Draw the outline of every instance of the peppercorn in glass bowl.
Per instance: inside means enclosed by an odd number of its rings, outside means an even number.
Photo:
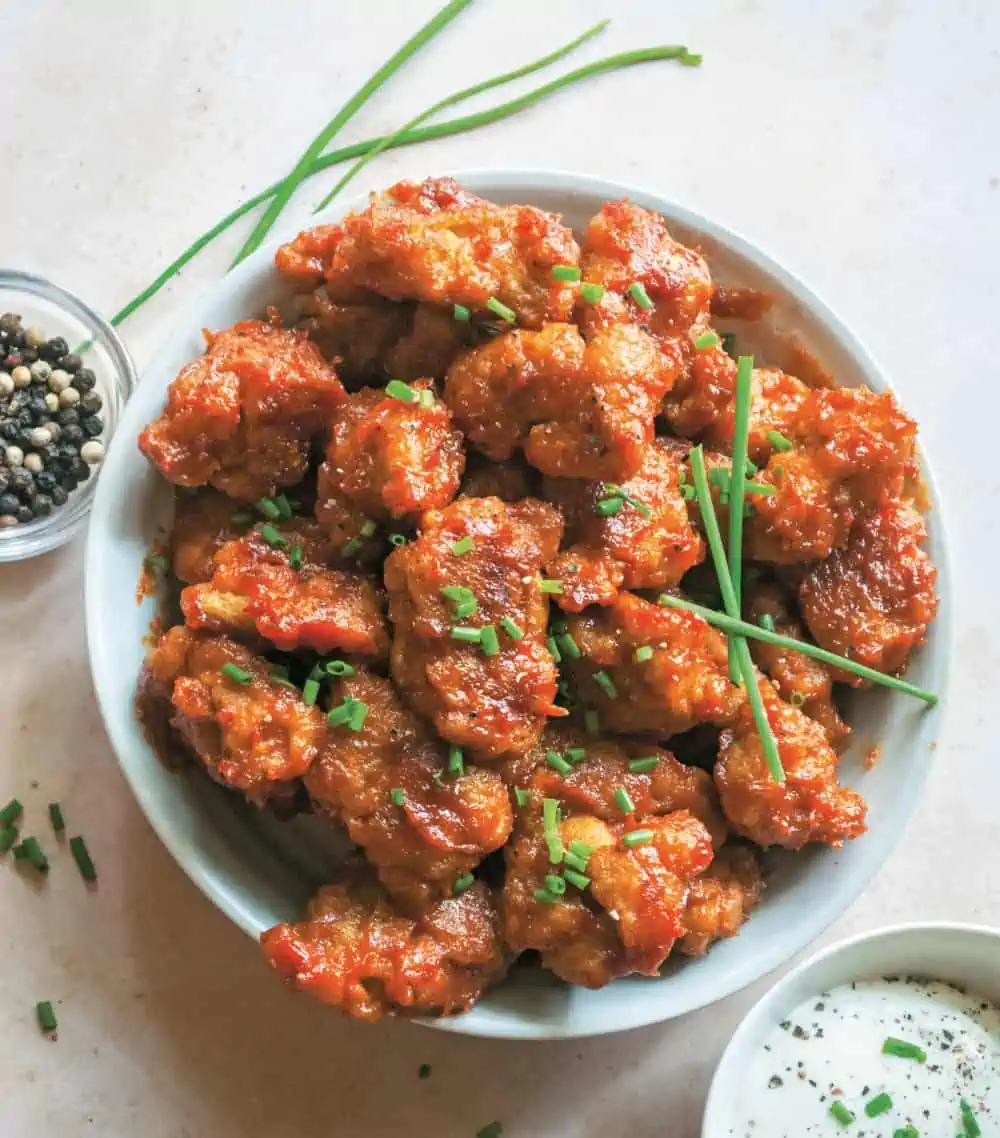
[[[137,377],[132,359],[114,329],[82,300],[40,276],[0,268],[0,561],[20,560],[47,552],[70,540],[86,522],[103,457]]]

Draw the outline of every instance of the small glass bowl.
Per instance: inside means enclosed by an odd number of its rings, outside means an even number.
[[[96,377],[95,391],[102,396],[104,429],[99,438],[107,450],[125,405],[137,382],[135,366],[125,346],[112,326],[75,295],[41,277],[15,270],[0,268],[0,313],[15,313],[21,316],[24,329],[37,325],[49,339],[58,335],[66,339],[70,351],[81,355],[84,366],[92,369]],[[91,468],[91,476],[70,493],[68,501],[46,517],[0,530],[0,562],[27,559],[49,551],[69,541],[84,525],[92,502],[100,469],[98,465]]]

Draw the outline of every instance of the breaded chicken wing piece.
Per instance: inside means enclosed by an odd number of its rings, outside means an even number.
[[[759,856],[753,847],[738,841],[726,843],[707,870],[692,882],[683,921],[687,931],[677,944],[677,950],[687,956],[703,956],[714,942],[737,935],[760,899],[764,885]]]
[[[598,330],[586,344],[575,325],[552,323],[537,331],[512,331],[459,356],[446,375],[445,398],[470,443],[496,462],[506,460],[522,447],[530,464],[550,476],[622,481],[633,476],[640,467],[646,447],[653,437],[653,424],[662,398],[677,374],[650,335],[635,325],[619,324]]]
[[[735,831],[762,847],[777,845],[794,851],[813,841],[837,847],[865,832],[866,805],[858,793],[839,784],[837,777],[838,759],[819,724],[780,699],[769,681],[760,678],[760,689],[787,781],[776,783],[770,772],[749,704],[744,705],[732,728],[723,730],[714,775],[724,813]]]
[[[421,912],[428,904],[450,894],[457,879],[506,842],[513,823],[509,795],[498,773],[465,763],[450,770],[448,751],[413,712],[405,707],[390,681],[361,669],[337,685],[333,702],[350,699],[363,702],[368,709],[361,732],[345,726],[330,729],[328,741],[304,780],[313,805],[346,828],[349,836],[364,852],[386,888],[408,912]]]
[[[320,890],[302,921],[278,925],[261,935],[264,957],[288,985],[359,1020],[375,1021],[386,1015],[448,1015],[468,1010],[488,987],[498,982],[506,972],[507,958],[499,933],[499,923],[492,896],[485,885],[477,881],[458,896],[441,900],[417,918],[401,915],[368,868],[356,865],[345,868],[339,881]]]
[[[513,310],[522,327],[539,327],[547,321],[568,319],[575,294],[571,284],[551,278],[551,268],[557,264],[577,265],[580,253],[571,231],[554,215],[528,205],[498,205],[466,192],[451,179],[429,179],[421,184],[401,183],[374,197],[366,210],[350,214],[336,225],[305,233],[279,251],[275,261],[280,272],[300,286],[317,283],[317,271],[323,275],[331,299],[348,303],[369,292],[394,300],[417,300],[452,308],[456,303],[474,311],[485,311],[491,299]]]
[[[267,524],[223,545],[214,556],[214,573],[209,580],[183,589],[180,600],[186,623],[191,628],[224,633],[238,638],[261,637],[287,653],[307,648],[324,655],[336,651],[384,660],[388,658],[389,637],[383,610],[382,595],[369,577],[328,567],[328,544],[312,522],[287,523],[279,529]]]
[[[553,506],[531,499],[508,505],[496,498],[461,498],[444,509],[424,514],[418,539],[396,550],[385,562],[385,582],[390,594],[390,617],[394,627],[391,674],[415,709],[433,722],[441,737],[487,756],[528,749],[537,741],[548,718],[566,714],[556,703],[556,666],[546,647],[548,596],[542,589],[541,567],[555,555],[561,533],[562,519]]]
[[[553,598],[564,610],[578,612],[592,604],[609,605],[622,589],[671,587],[678,584],[685,573],[705,557],[705,542],[692,523],[678,481],[690,447],[676,439],[659,438],[646,448],[639,472],[619,485],[570,479],[545,479],[545,497],[561,508],[567,524],[566,546],[546,570],[549,576],[562,582],[562,592]]]
[[[745,697],[740,689],[729,683],[726,639],[695,614],[658,606],[629,593],[621,593],[610,607],[568,616],[567,627],[581,653],[580,659],[563,659],[584,703],[597,709],[602,727],[617,733],[647,733],[666,738],[706,722],[720,727],[732,721]],[[639,648],[652,648],[653,654],[649,659],[635,659]]]
[[[346,395],[339,379],[304,333],[284,330],[276,324],[249,320],[207,337],[206,353],[185,367],[170,386],[164,412],[139,435],[139,448],[169,482],[188,487],[211,485],[238,500],[250,502],[300,481],[306,470],[310,438],[324,428]]]
[[[902,672],[913,649],[921,644],[937,609],[936,570],[922,547],[928,536],[921,514],[909,503],[891,500],[858,516],[846,546],[809,569],[799,587],[799,597],[804,617],[817,643],[831,651],[884,672]],[[857,675],[839,672],[835,678],[857,685],[863,683]]]
[[[213,778],[224,785],[243,792],[249,800],[263,806],[274,794],[283,794],[283,785],[304,775],[318,755],[326,737],[326,725],[320,708],[305,705],[298,692],[272,679],[272,665],[246,647],[224,636],[212,636],[178,625],[161,637],[146,661],[147,678],[168,696],[173,706],[172,723]]]
[[[224,544],[241,536],[249,523],[233,521],[238,508],[231,498],[215,490],[206,489],[195,492],[177,490],[174,496],[174,516],[170,536],[170,549],[173,572],[180,581],[187,583],[207,581],[214,572],[214,555]]]

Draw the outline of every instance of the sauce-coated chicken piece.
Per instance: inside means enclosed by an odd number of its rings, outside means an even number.
[[[330,729],[328,741],[305,778],[306,790],[316,807],[342,825],[377,871],[383,884],[407,912],[421,912],[426,905],[450,893],[456,880],[507,841],[513,822],[508,792],[498,773],[463,762],[460,769],[449,770],[449,752],[416,715],[404,706],[390,681],[361,669],[338,685],[333,702],[354,699],[368,706],[361,732],[344,725]]]
[[[771,680],[782,699],[799,707],[804,713],[823,727],[831,746],[838,751],[843,749],[851,733],[850,727],[843,721],[833,700],[832,683],[839,678],[828,665],[793,650],[750,638],[748,642],[754,662]],[[759,584],[752,589],[746,603],[747,620],[758,624],[768,620],[773,621],[773,630],[783,636],[806,640],[806,632],[801,622],[793,612],[787,594],[777,584]]]
[[[214,554],[226,543],[237,538],[246,530],[248,523],[240,523],[233,520],[238,510],[232,499],[218,491],[206,489],[195,492],[176,490],[174,497],[174,516],[170,536],[170,549],[173,572],[180,581],[189,584],[209,580],[214,572]]]
[[[742,691],[729,682],[726,639],[696,615],[655,605],[632,594],[622,592],[610,607],[568,616],[568,630],[582,654],[578,660],[563,659],[585,704],[597,708],[602,727],[617,733],[646,733],[667,737],[685,732],[702,722],[722,726],[731,722],[744,698]],[[636,660],[637,649],[648,647],[654,651],[650,658]]]
[[[339,379],[304,333],[285,330],[275,324],[248,320],[208,337],[206,353],[185,367],[170,386],[164,412],[140,434],[139,448],[169,482],[188,487],[211,485],[238,500],[250,502],[300,481],[307,467],[309,441],[324,428],[346,395]]]
[[[809,569],[798,589],[803,615],[816,642],[829,650],[881,671],[895,673],[903,670],[913,649],[922,642],[937,609],[936,570],[922,546],[928,535],[923,518],[911,504],[892,500],[861,515],[853,526],[847,546]],[[838,674],[837,678],[857,685],[863,682],[854,674]]]
[[[677,585],[685,573],[705,557],[705,543],[691,521],[678,479],[690,447],[675,439],[658,438],[646,449],[641,468],[633,477],[618,485],[572,479],[546,479],[544,496],[562,509],[567,525],[566,546],[548,568],[548,575],[561,581],[563,591],[554,598],[564,610],[579,612],[591,604],[609,605],[622,589],[661,588]]]
[[[537,331],[512,331],[459,356],[446,375],[445,398],[470,443],[496,462],[508,459],[521,447],[530,463],[548,476],[619,480],[631,478],[640,467],[646,447],[652,441],[655,415],[676,374],[652,337],[637,326],[622,323],[598,330],[586,343],[575,325],[552,323]]]
[[[496,498],[461,498],[442,510],[425,513],[417,540],[396,550],[385,562],[385,582],[390,594],[390,616],[394,629],[391,663],[392,676],[417,711],[432,721],[443,739],[489,756],[528,749],[538,740],[547,718],[566,714],[556,703],[556,665],[546,647],[548,596],[542,589],[541,569],[556,553],[562,529],[561,517],[551,505],[529,499],[509,505]]]
[[[324,654],[338,651],[384,660],[388,659],[389,640],[381,594],[368,576],[327,567],[329,545],[314,522],[304,521],[257,528],[222,546],[214,556],[214,573],[209,581],[188,586],[181,594],[181,609],[190,628],[226,633],[240,639],[261,637],[287,653],[306,648]]]
[[[381,389],[367,388],[349,397],[333,418],[331,437],[318,476],[316,517],[339,542],[359,538],[367,521],[385,522],[414,518],[424,511],[447,505],[457,493],[465,463],[461,435],[453,426],[447,406],[434,396],[432,381],[422,380],[407,386],[413,397],[410,403],[392,396]]]
[[[501,463],[488,461],[484,456],[471,452],[467,457],[466,469],[459,493],[462,497],[480,498],[495,497],[511,504],[525,498],[538,497],[541,480],[537,472],[519,457]]]
[[[813,841],[836,846],[865,832],[866,805],[858,793],[839,784],[837,777],[838,759],[821,726],[797,709],[781,700],[768,680],[760,678],[760,690],[786,777],[785,783],[776,782],[770,772],[749,704],[745,704],[732,728],[723,730],[714,774],[724,813],[735,831],[762,847],[777,845],[794,851]]]
[[[273,796],[283,794],[284,785],[303,776],[317,757],[325,741],[326,729],[323,713],[316,706],[306,706],[298,692],[272,679],[272,665],[243,645],[223,636],[210,636],[177,625],[158,641],[146,662],[147,678],[168,696],[173,706],[172,723],[214,779],[245,794],[247,798],[261,806]]]
[[[730,842],[721,849],[706,872],[692,882],[684,920],[687,931],[677,945],[677,950],[686,956],[703,956],[715,941],[736,936],[760,899],[764,885],[759,856],[752,846],[739,842]]]
[[[320,890],[302,921],[278,925],[262,934],[261,943],[265,958],[288,985],[359,1020],[375,1021],[386,1015],[446,1015],[465,1011],[506,972],[507,958],[499,933],[499,922],[492,896],[484,883],[476,882],[458,896],[441,900],[418,917],[402,916],[369,870],[360,865],[346,866],[339,881]]]
[[[538,327],[550,320],[567,320],[573,305],[574,286],[551,277],[552,266],[579,264],[579,249],[570,230],[554,215],[528,205],[498,205],[466,192],[451,179],[429,179],[421,184],[401,183],[374,197],[366,210],[347,215],[340,223],[304,233],[279,251],[275,261],[280,272],[302,289],[325,281],[331,299],[349,304],[369,292],[394,300],[417,300],[452,308],[456,303],[475,311],[486,311],[489,300],[496,300],[513,311],[522,327]]]

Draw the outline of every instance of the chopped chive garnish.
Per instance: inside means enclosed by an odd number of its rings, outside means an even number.
[[[626,814],[631,814],[635,812],[635,804],[628,792],[624,787],[618,787],[614,793],[614,800],[618,807]]]
[[[407,544],[407,539],[405,535],[398,533],[391,533],[388,539],[390,544],[397,548],[401,547]]]
[[[50,1033],[56,1031],[58,1027],[57,1021],[51,1001],[43,1001],[36,1004],[36,1016],[39,1028],[44,1032]]]
[[[563,776],[568,775],[572,770],[572,765],[555,751],[548,751],[545,756],[547,764]]]
[[[618,692],[617,688],[609,674],[603,670],[599,670],[593,673],[593,680],[601,689],[608,699],[613,700],[618,699]]]
[[[252,674],[247,670],[231,662],[227,662],[220,669],[221,674],[241,685],[249,685],[252,679]]]
[[[841,1102],[836,1100],[831,1103],[829,1109],[829,1113],[840,1125],[844,1127],[848,1126],[854,1122],[856,1116]]]
[[[557,637],[557,643],[561,653],[564,658],[572,660],[580,659],[582,656],[582,652],[571,634],[567,632]]]
[[[464,872],[456,877],[452,886],[452,896],[458,896],[467,890],[473,883],[475,879],[471,872]]]
[[[887,1037],[882,1046],[882,1053],[905,1059],[915,1060],[920,1063],[925,1063],[927,1059],[927,1052],[918,1045],[895,1037]]]
[[[543,830],[550,862],[554,864],[561,864],[564,854],[564,846],[559,832],[560,816],[559,800],[551,798],[544,798],[542,804]]]
[[[729,518],[728,539],[728,571],[736,608],[729,614],[737,618],[741,616],[742,594],[742,564],[744,515],[743,510],[746,486],[746,465],[747,459],[750,409],[752,394],[751,387],[754,361],[752,356],[744,355],[737,362],[733,439],[733,454],[730,478],[732,505]],[[752,671],[744,674],[737,640],[730,638],[728,642],[728,660],[730,677],[733,683],[739,683],[741,676],[745,682],[747,690],[758,685]]]
[[[483,652],[486,656],[495,656],[499,654],[500,650],[499,638],[496,630],[493,625],[485,625],[480,630],[481,635],[480,640],[480,645]]]
[[[557,895],[546,889],[536,889],[534,893],[535,900],[547,904],[558,904],[562,899],[561,895]]]
[[[960,1107],[964,1132],[963,1138],[980,1138],[981,1134],[981,1129],[974,1112],[969,1102],[964,1098],[960,1100]]]
[[[794,444],[790,439],[779,431],[771,429],[767,431],[766,436],[768,440],[774,449],[779,452],[785,452],[792,449]]]
[[[17,842],[20,835],[14,826],[8,827],[0,827],[0,855],[6,854]]]
[[[327,723],[330,727],[338,727],[347,724],[351,716],[351,708],[349,704],[345,702],[328,712],[326,719]]]
[[[500,622],[500,627],[513,639],[518,641],[524,638],[524,633],[514,620],[508,616],[504,616]]]
[[[44,873],[49,871],[49,863],[37,838],[29,836],[25,838],[15,846],[13,850],[14,856],[17,861],[26,861],[34,868]]]
[[[288,546],[288,542],[276,528],[269,524],[264,524],[260,526],[258,531],[267,544],[276,549],[283,549]]]
[[[333,660],[325,662],[324,669],[329,676],[342,677],[353,676],[355,673],[355,669],[352,665],[340,660]]]
[[[474,628],[467,626],[454,626],[451,630],[450,635],[453,640],[463,643],[479,645],[481,643],[482,629]]]
[[[325,668],[322,661],[317,661],[309,672],[308,678],[319,681],[323,678],[325,672]]]
[[[889,1111],[893,1105],[893,1101],[890,1095],[883,1092],[871,1099],[865,1106],[865,1114],[870,1118],[876,1117]]]
[[[21,802],[17,799],[13,797],[4,807],[0,812],[0,826],[10,826],[20,817],[23,812],[23,807]]]
[[[69,840],[69,846],[81,876],[86,883],[94,883],[97,879],[97,872],[85,842],[81,836],[75,836]]]
[[[581,857],[569,850],[564,852],[564,864],[572,870],[582,873],[586,871],[587,867],[587,859]]]
[[[453,615],[455,619],[460,620],[465,619],[475,613],[477,609],[477,599],[472,590],[463,586],[445,586],[440,591],[442,596],[453,603]]]
[[[563,586],[561,581],[557,579],[552,579],[542,578],[540,582],[540,589],[543,594],[553,594],[558,595],[563,593]]]
[[[297,572],[302,569],[303,559],[303,550],[301,544],[295,544],[292,548],[289,554],[289,564],[291,568]]]
[[[653,302],[643,284],[637,281],[632,283],[627,290],[630,296],[640,308],[649,310],[654,307]]]
[[[468,322],[471,316],[470,309],[463,305],[455,303],[453,307],[453,316],[456,321]]]
[[[584,724],[586,732],[591,735],[595,735],[599,734],[600,728],[600,723],[599,714],[596,710],[590,709],[584,712]]]
[[[514,790],[515,799],[518,806],[522,807],[527,804],[530,799],[529,791],[523,788],[517,787]]]
[[[274,501],[278,508],[281,518],[287,520],[293,517],[293,509],[292,504],[286,495],[282,493],[277,496]]]
[[[486,307],[492,312],[508,323],[514,323],[516,320],[516,312],[494,297],[487,299]]]
[[[615,496],[599,499],[595,504],[594,508],[596,513],[600,516],[607,517],[614,516],[621,512],[624,506],[624,501],[621,497]]]
[[[393,804],[398,807],[403,807],[405,800],[405,794],[403,788],[392,788],[390,791],[390,799]]]
[[[630,760],[628,764],[629,770],[634,773],[648,773],[655,769],[660,761],[658,756],[646,756]]]
[[[555,637],[553,636],[549,636],[546,641],[547,649],[557,664],[562,662],[562,656]]]
[[[59,833],[65,831],[65,823],[60,804],[58,803],[49,803],[48,810],[51,824],[54,832]]]
[[[256,509],[262,516],[271,520],[277,520],[281,518],[281,512],[280,508],[275,501],[267,498],[263,498],[256,502]]]
[[[565,881],[562,876],[553,874],[547,874],[544,878],[545,887],[551,892],[557,895],[563,895],[566,890],[566,886]]]
[[[433,391],[427,387],[419,390],[418,397],[419,406],[424,409],[432,409],[435,405],[435,397]]]
[[[647,844],[651,842],[654,836],[652,831],[648,829],[636,829],[621,836],[622,844],[628,848],[632,848]]]
[[[368,714],[368,706],[366,702],[358,700],[349,700],[349,715],[347,723],[350,729],[355,732],[359,732],[362,730]]]
[[[586,749],[581,747],[568,748],[565,754],[567,760],[575,764],[585,759],[587,754]]]
[[[341,550],[342,554],[345,558],[351,558],[357,555],[363,548],[364,544],[362,540],[358,538],[352,538],[345,543]]]
[[[390,397],[399,401],[409,404],[417,401],[419,398],[418,392],[408,384],[399,380],[393,379],[388,382],[385,387],[385,394]]]
[[[769,613],[763,613],[758,620],[760,627],[769,632],[774,633],[776,630],[776,624],[773,616]]]
[[[302,697],[304,702],[309,706],[315,705],[320,691],[320,684],[316,679],[310,678],[305,681],[302,690]]]
[[[418,1077],[421,1079],[425,1079],[430,1076],[432,1069],[430,1064],[424,1063],[418,1067]]]
[[[361,537],[368,538],[374,536],[377,530],[377,526],[375,522],[367,519],[361,526],[359,532]]]
[[[449,755],[447,767],[448,773],[457,777],[464,773],[464,763],[463,752],[460,746],[452,744],[449,749]]]
[[[685,66],[694,67],[700,67],[703,61],[703,55],[699,53],[694,53],[690,52],[685,48],[678,57],[680,63]]]
[[[594,848],[581,840],[575,839],[569,843],[569,850],[576,856],[586,861],[591,857],[594,852]]]
[[[905,1127],[897,1129],[893,1132],[893,1138],[920,1138],[920,1131],[909,1122]],[[967,1138],[963,1133],[962,1138]]]
[[[582,299],[589,303],[596,303],[602,298],[606,290],[604,286],[600,284],[591,282],[582,282],[579,289],[579,294]]]
[[[574,282],[581,280],[581,271],[579,267],[570,265],[564,265],[560,264],[552,267],[551,272],[552,279],[567,282]]]
[[[472,551],[476,547],[473,538],[469,536],[465,536],[454,543],[451,547],[452,554],[456,556],[461,556]]]
[[[707,331],[696,337],[694,341],[694,346],[697,351],[703,351],[713,347],[720,343],[720,337],[713,331]]]
[[[645,662],[653,658],[654,654],[654,649],[650,646],[646,645],[638,647],[634,654],[634,658],[637,663]]]
[[[565,880],[580,890],[584,890],[589,886],[591,879],[583,874],[571,868],[566,868],[563,872],[563,876]]]
[[[744,484],[744,489],[746,493],[759,494],[759,495],[770,496],[777,493],[777,488],[773,485],[756,481],[746,481]]]

